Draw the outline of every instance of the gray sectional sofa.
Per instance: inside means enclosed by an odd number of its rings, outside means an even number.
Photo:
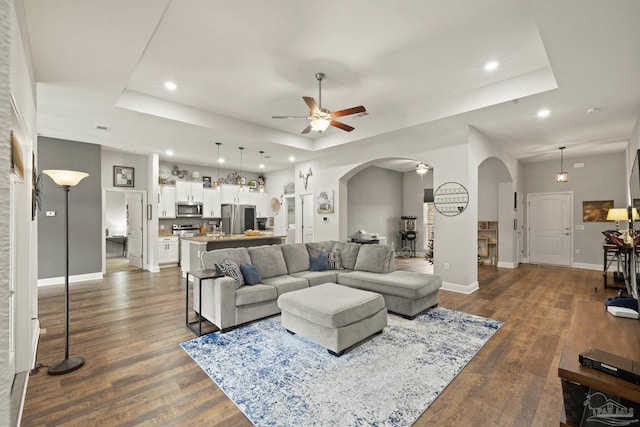
[[[196,287],[194,291],[194,308],[197,313],[200,299],[202,297],[202,316],[223,331],[247,322],[280,313],[277,300],[281,294],[326,283],[333,283],[378,293],[382,295],[388,310],[409,318],[428,308],[438,304],[438,291],[442,284],[440,276],[406,271],[395,271],[395,255],[391,247],[386,245],[361,245],[353,243],[327,241],[304,244],[289,244],[212,250],[203,253],[201,259],[203,268],[213,269],[227,258],[233,260],[237,265],[252,264],[256,267],[261,279],[259,284],[242,286],[236,289],[236,281],[231,277],[202,280],[202,296]],[[324,251],[338,253],[343,269],[311,271],[310,257],[317,257]]]

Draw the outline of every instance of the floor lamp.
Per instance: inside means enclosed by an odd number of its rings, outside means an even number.
[[[81,180],[90,174],[76,171],[58,170],[43,170],[43,173],[49,176],[57,185],[61,186],[65,194],[65,259],[66,263],[65,272],[65,359],[55,363],[48,368],[48,375],[59,375],[71,372],[79,368],[84,365],[85,361],[82,357],[69,357],[69,246],[68,242],[69,238],[69,215],[68,200],[70,188],[77,185]]]

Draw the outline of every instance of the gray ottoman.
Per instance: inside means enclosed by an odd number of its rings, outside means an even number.
[[[277,302],[282,312],[281,321],[282,326],[292,333],[298,333],[311,339],[328,349],[329,353],[338,356],[342,355],[346,349],[372,335],[381,332],[387,324],[387,312],[383,297],[377,293],[350,288],[333,283],[324,284],[286,293],[280,296]]]

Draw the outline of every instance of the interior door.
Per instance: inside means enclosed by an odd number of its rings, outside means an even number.
[[[516,259],[518,264],[522,263],[524,248],[523,230],[524,210],[523,193],[517,191],[516,196],[516,222],[515,227],[517,238],[517,255]]]
[[[131,192],[126,192],[125,199],[127,222],[127,253],[129,264],[134,267],[142,268],[143,244],[143,202],[141,193]]]
[[[302,203],[302,243],[309,243],[314,241],[314,199],[312,194],[300,195]]]
[[[528,195],[528,231],[529,263],[535,263],[571,266],[571,249],[572,245],[571,222],[572,199],[570,193],[549,193],[547,194],[534,194]]]

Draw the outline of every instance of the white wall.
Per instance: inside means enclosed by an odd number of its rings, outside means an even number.
[[[126,217],[125,196],[125,192],[106,191],[105,216],[105,226],[109,231],[109,235],[125,235],[127,230]]]
[[[295,181],[293,175],[294,169],[293,165],[291,168],[281,170],[267,173],[265,175],[265,190],[269,195],[270,200],[274,198],[278,199],[282,204],[277,212],[271,212],[270,214],[274,219],[274,225],[273,232],[278,235],[286,235],[287,225],[287,219],[286,204],[284,201],[284,184]]]

